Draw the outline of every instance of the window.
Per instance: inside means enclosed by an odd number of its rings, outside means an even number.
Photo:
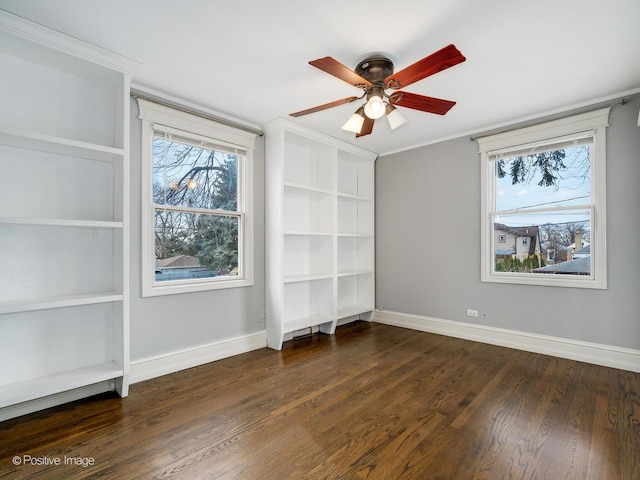
[[[482,252],[481,263],[482,281],[606,289],[606,255],[605,134],[609,112],[608,108],[478,139],[482,166]],[[507,235],[523,238],[511,250],[499,245]]]
[[[138,98],[142,125],[142,272],[143,296],[150,296],[253,285],[253,202],[252,153],[255,134],[217,123],[211,120]]]

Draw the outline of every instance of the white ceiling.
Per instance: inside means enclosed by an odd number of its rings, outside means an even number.
[[[391,132],[384,118],[377,121],[371,135],[357,139],[340,128],[356,108],[353,103],[292,120],[380,154],[384,154],[467,134],[640,90],[640,0],[408,0],[397,2],[342,0],[307,1],[303,0],[106,0],[0,0],[0,8],[142,63],[133,79],[138,84],[259,126],[289,113],[357,94],[361,91],[309,65],[308,61],[329,55],[351,68],[371,53],[384,53],[399,70],[453,42],[466,57],[468,61],[408,86],[407,91],[457,101],[457,105],[444,117],[401,108],[409,123]]]

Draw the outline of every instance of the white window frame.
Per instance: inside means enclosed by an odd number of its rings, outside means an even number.
[[[481,281],[501,283],[569,287],[601,289],[607,289],[606,202],[606,130],[610,108],[606,108],[536,125],[484,137],[478,139],[481,162]],[[583,276],[554,274],[550,275],[530,273],[498,272],[494,270],[493,218],[496,208],[495,169],[495,156],[500,154],[507,159],[510,151],[515,152],[531,147],[552,146],[572,137],[590,137],[593,142],[591,165],[591,234],[592,256],[591,275]]]
[[[142,140],[141,157],[142,165],[141,192],[142,202],[141,209],[142,243],[141,247],[142,265],[142,297],[205,291],[239,287],[253,286],[254,281],[254,206],[253,153],[256,134],[216,122],[212,120],[140,98],[138,97],[139,117],[142,121]],[[204,137],[213,143],[224,144],[232,147],[242,154],[239,167],[238,190],[239,246],[238,244],[239,272],[238,276],[227,276],[159,282],[155,282],[155,207],[153,203],[153,142],[154,132],[176,130],[188,137]]]

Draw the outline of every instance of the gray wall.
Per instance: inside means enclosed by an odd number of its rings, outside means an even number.
[[[254,241],[255,257],[254,286],[213,291],[142,298],[141,293],[141,201],[140,193],[141,167],[140,149],[141,143],[141,122],[138,118],[137,101],[131,101],[131,200],[130,279],[131,305],[130,310],[131,357],[132,361],[264,331],[264,325],[259,321],[265,310],[264,257],[264,137],[257,137],[254,158],[255,237]]]
[[[617,346],[640,349],[640,129],[637,125],[640,96],[635,96],[628,104],[612,108],[607,135],[607,192],[608,290],[600,290],[480,283],[480,160],[477,143],[466,137],[378,158],[376,165],[376,305],[386,310]],[[467,307],[480,310],[477,320],[466,316]]]

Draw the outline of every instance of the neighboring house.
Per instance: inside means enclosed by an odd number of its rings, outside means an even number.
[[[180,268],[191,267],[200,267],[199,258],[187,255],[178,255],[176,256],[170,257],[163,259],[156,259],[156,267],[159,269]]]
[[[588,243],[587,245],[578,250],[574,251],[572,255],[572,256],[574,260],[583,258],[588,257],[590,257],[590,246]]]
[[[531,256],[536,256],[540,259],[540,251],[539,232],[537,226],[517,227],[511,227],[498,223],[494,223],[494,249],[496,261],[499,261],[505,258],[516,258],[522,261]]]
[[[570,259],[570,255],[571,255],[569,247],[559,244],[555,242],[546,242],[541,245],[542,257],[544,264],[548,265],[556,263],[565,262]]]
[[[575,233],[575,242],[569,245],[562,245],[555,242],[546,242],[542,244],[542,257],[545,264],[550,265],[558,263],[570,261],[574,259],[581,258],[590,255],[590,243],[583,239],[581,230],[577,230]]]
[[[591,270],[591,259],[589,255],[580,258],[539,268],[533,270],[534,273],[551,274],[580,275],[589,275]]]
[[[570,260],[578,258],[582,258],[586,255],[590,255],[590,249],[584,250],[585,248],[591,246],[589,242],[583,239],[581,230],[576,230],[575,235],[575,240],[573,244],[568,245],[568,247],[570,254],[566,260]],[[577,253],[578,257],[575,257]]]
[[[178,255],[162,259],[156,259],[155,273],[156,281],[169,280],[176,280],[190,278],[198,278],[213,277],[218,274],[215,270],[201,266],[198,258],[193,256],[185,255]]]

